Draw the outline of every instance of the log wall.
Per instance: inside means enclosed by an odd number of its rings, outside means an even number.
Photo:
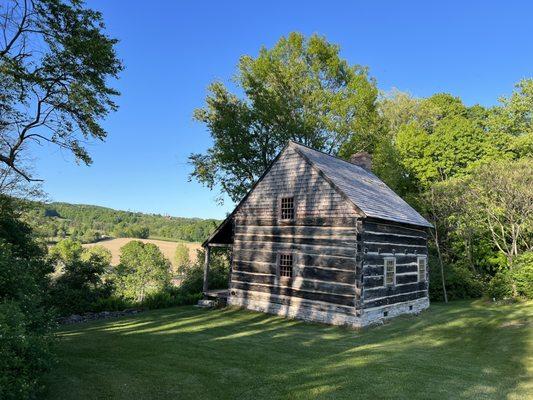
[[[233,220],[233,246],[229,304],[282,315],[324,322],[362,326],[402,313],[416,313],[428,307],[428,281],[418,282],[417,257],[427,254],[427,233],[425,229],[408,225],[363,218],[358,209],[332,186],[326,178],[293,149],[289,146],[236,211]],[[290,253],[293,257],[293,278],[279,277],[278,258],[280,253]],[[391,256],[396,257],[396,285],[387,287],[384,281],[384,259]],[[280,198],[294,196],[295,218],[289,221],[280,220]]]
[[[418,299],[428,299],[428,280],[418,282],[418,257],[427,255],[427,231],[423,228],[379,221],[372,221],[367,219],[363,221],[360,237],[360,247],[362,251],[362,287],[361,306],[365,313],[369,310],[382,307],[383,308]],[[386,286],[384,279],[384,259],[393,256],[396,260],[396,285]]]
[[[262,304],[262,308],[268,309],[270,304],[277,308],[298,305],[302,310],[325,313],[335,312],[355,315],[360,283],[356,285],[357,277],[357,234],[360,226],[357,209],[331,186],[317,170],[291,148],[288,147],[235,213],[234,238],[230,298],[230,304],[242,304],[246,301],[253,301],[255,305]],[[291,279],[278,276],[278,256],[281,252],[293,254],[293,275]],[[280,198],[294,195],[295,220],[284,221],[279,218]],[[297,307],[296,314],[300,312]]]

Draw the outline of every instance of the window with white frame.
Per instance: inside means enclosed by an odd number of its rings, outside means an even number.
[[[418,257],[418,281],[423,283],[426,279],[427,273],[427,257]]]
[[[290,220],[294,219],[294,197],[285,197],[281,198],[281,209],[280,216],[282,220]]]
[[[289,253],[290,254],[280,254],[279,257],[279,274],[280,278],[292,278],[293,274],[293,255]]]
[[[396,258],[394,257],[388,257],[384,259],[384,278],[385,286],[393,286],[395,285],[396,263]]]

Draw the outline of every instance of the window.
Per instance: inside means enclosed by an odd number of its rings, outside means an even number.
[[[294,219],[294,197],[283,197],[281,200],[281,219],[284,220],[290,220]]]
[[[384,258],[384,275],[385,286],[391,286],[395,285],[395,281],[396,259],[392,257],[388,258]]]
[[[423,282],[426,280],[427,264],[426,266],[427,260],[427,258],[425,257],[418,257],[418,280],[419,282]]]
[[[280,277],[284,277],[291,278],[293,273],[293,255],[291,254],[280,254],[279,259],[279,275]]]

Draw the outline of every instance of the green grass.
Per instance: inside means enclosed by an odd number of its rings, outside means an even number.
[[[434,305],[420,316],[401,317],[383,326],[359,331],[317,324],[306,323],[263,314],[231,309],[206,311],[192,307],[183,307],[147,312],[134,317],[63,327],[59,333],[59,361],[55,370],[47,379],[48,399],[270,399],[274,398],[295,399],[323,398],[340,399],[533,399],[533,303],[494,305],[476,301]]]

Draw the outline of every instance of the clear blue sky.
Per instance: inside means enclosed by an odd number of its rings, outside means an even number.
[[[342,47],[342,56],[352,63],[367,65],[383,91],[395,87],[418,96],[427,96],[437,92],[448,92],[462,97],[467,104],[493,105],[499,96],[511,92],[513,84],[522,78],[533,76],[533,2],[449,1],[442,2],[356,1],[335,2],[289,1],[132,1],[89,0],[88,5],[102,11],[110,34],[119,39],[118,52],[126,68],[116,86],[123,94],[118,100],[120,110],[103,123],[110,135],[106,143],[89,146],[95,163],[89,167],[75,165],[69,155],[46,146],[35,151],[36,171],[45,181],[44,188],[52,200],[101,205],[119,209],[164,213],[176,216],[222,217],[234,207],[228,200],[224,206],[216,205],[214,193],[193,182],[188,182],[187,156],[192,152],[203,152],[211,143],[210,137],[204,126],[192,121],[192,110],[203,105],[208,84],[217,78],[227,82],[233,73],[239,57],[244,54],[256,55],[260,46],[272,46],[279,37],[295,30],[308,35],[316,32]]]

